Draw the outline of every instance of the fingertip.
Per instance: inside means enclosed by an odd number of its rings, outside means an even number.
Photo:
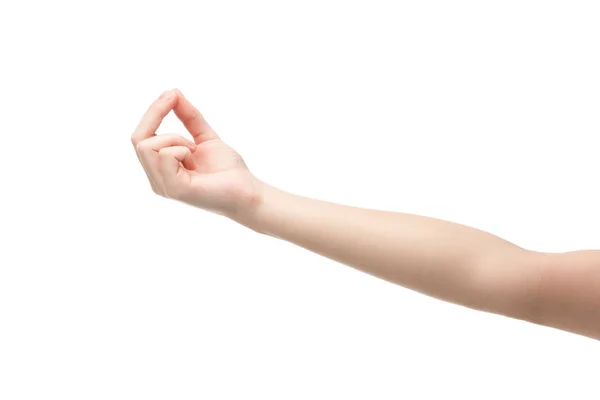
[[[164,91],[159,97],[158,100],[160,101],[169,102],[175,98],[176,96],[176,92],[172,89]]]
[[[164,99],[169,94],[170,90],[166,90],[157,98],[160,100]]]
[[[171,89],[165,97],[165,100],[169,102],[176,98],[176,93],[172,90]]]
[[[184,167],[188,170],[192,171],[196,169],[197,167],[196,161],[193,156],[189,152],[183,159],[181,162]]]

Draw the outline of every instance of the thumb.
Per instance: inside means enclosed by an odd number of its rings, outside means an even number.
[[[218,136],[213,129],[212,129],[198,109],[186,98],[180,90],[176,89],[175,91],[178,98],[173,110],[176,116],[181,120],[185,127],[193,137],[196,144],[199,144],[208,140],[217,139]]]

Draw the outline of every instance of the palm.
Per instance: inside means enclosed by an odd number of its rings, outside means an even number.
[[[196,150],[193,154],[197,167],[194,172],[203,175],[211,175],[216,176],[220,173],[238,169],[248,169],[240,155],[234,150],[219,139],[211,139],[198,145]]]
[[[196,205],[206,209],[225,211],[230,211],[240,206],[240,202],[245,202],[253,192],[253,179],[244,161],[238,153],[217,137],[203,142],[197,145],[197,149],[192,154],[196,163],[196,168],[190,172],[190,182]]]

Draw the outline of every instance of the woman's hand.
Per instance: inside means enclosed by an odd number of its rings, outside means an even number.
[[[183,95],[178,89],[165,92],[151,105],[136,129],[131,138],[139,159],[147,175],[154,192],[162,196],[184,202],[200,208],[231,217],[237,217],[252,210],[259,202],[258,181],[250,172],[239,154],[223,142],[205,120],[201,114]],[[192,142],[177,134],[156,135],[156,131],[164,118],[172,109],[195,140]]]

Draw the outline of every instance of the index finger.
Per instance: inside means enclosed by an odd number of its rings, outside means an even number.
[[[156,131],[164,118],[173,108],[175,104],[176,94],[174,90],[167,90],[157,100],[153,102],[144,115],[132,135],[131,140],[135,147],[140,141],[154,136]]]

